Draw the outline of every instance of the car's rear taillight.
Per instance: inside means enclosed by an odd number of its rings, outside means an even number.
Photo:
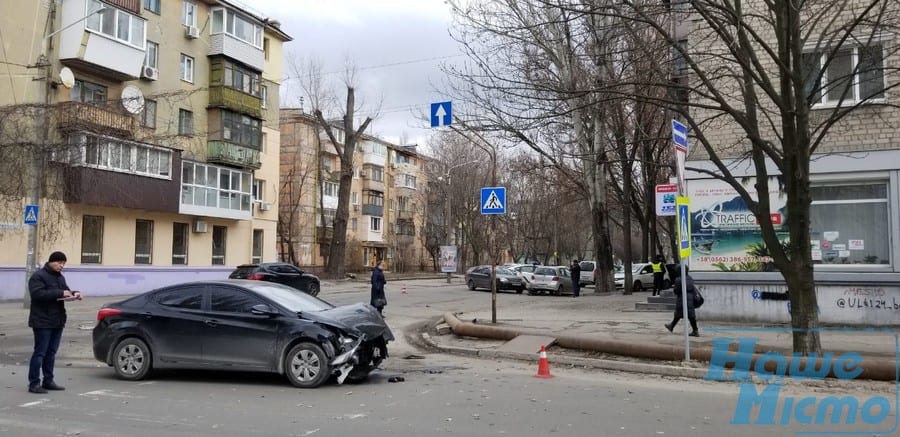
[[[251,280],[263,280],[265,276],[266,275],[264,275],[260,273],[254,273],[247,276],[246,279]]]
[[[109,308],[101,308],[97,315],[97,321],[100,321],[108,317],[119,315],[123,312],[119,309]]]
[[[559,277],[557,276],[555,276],[551,278],[551,281],[559,281]]]

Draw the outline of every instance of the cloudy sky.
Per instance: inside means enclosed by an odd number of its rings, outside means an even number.
[[[320,61],[327,82],[340,90],[342,86],[342,73],[349,60],[357,68],[356,83],[357,102],[363,104],[362,115],[372,115],[380,108],[378,115],[368,132],[396,143],[404,134],[410,143],[424,144],[431,131],[418,115],[427,114],[430,103],[443,100],[437,91],[444,78],[439,66],[443,62],[460,62],[464,59],[448,32],[450,20],[449,6],[442,0],[255,0],[245,2],[265,15],[281,21],[283,30],[295,39],[286,45],[286,58],[315,59]],[[286,105],[296,106],[303,90],[288,81],[282,94]],[[345,99],[343,89],[338,97]]]

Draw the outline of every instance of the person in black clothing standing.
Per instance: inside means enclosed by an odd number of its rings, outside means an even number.
[[[383,261],[377,261],[371,277],[371,291],[370,304],[378,310],[381,315],[383,310],[386,305],[386,298],[384,289],[386,282],[382,267]]]
[[[573,291],[573,297],[580,297],[580,276],[581,270],[580,265],[578,259],[573,259],[570,269]]]
[[[673,283],[673,290],[677,300],[673,321],[665,326],[672,333],[677,324],[683,317],[683,305],[681,276],[681,270],[679,265],[674,270],[672,279]],[[688,319],[691,325],[692,331],[689,335],[695,337],[699,337],[699,332],[696,320],[694,304],[694,297],[696,290],[693,279],[688,273],[688,268],[685,266],[685,273],[686,279]]]
[[[64,299],[74,298],[81,301],[81,292],[71,291],[61,273],[66,263],[66,255],[57,251],[51,254],[47,263],[30,277],[28,285],[31,302],[28,324],[34,331],[34,350],[30,361],[28,378],[29,392],[41,394],[53,390],[65,390],[54,381],[55,358],[59,347],[64,326],[67,318]]]

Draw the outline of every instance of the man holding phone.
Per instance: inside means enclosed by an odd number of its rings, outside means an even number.
[[[61,341],[62,332],[67,318],[65,307],[65,300],[81,300],[81,292],[71,291],[61,273],[67,261],[64,253],[57,251],[51,254],[47,263],[30,277],[28,284],[31,302],[28,324],[34,331],[34,351],[30,361],[29,374],[29,392],[39,394],[46,393],[50,390],[65,390],[54,381],[54,373],[55,357]]]

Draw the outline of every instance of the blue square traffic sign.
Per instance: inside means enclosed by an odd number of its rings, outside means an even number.
[[[430,109],[430,122],[431,127],[448,126],[452,124],[452,102],[449,101],[432,103]]]
[[[37,225],[38,221],[39,209],[39,205],[26,205],[24,213],[24,224],[29,225]]]
[[[505,193],[505,187],[485,187],[481,189],[481,198],[480,202],[481,208],[481,214],[485,215],[494,214],[505,214],[506,210]]]

